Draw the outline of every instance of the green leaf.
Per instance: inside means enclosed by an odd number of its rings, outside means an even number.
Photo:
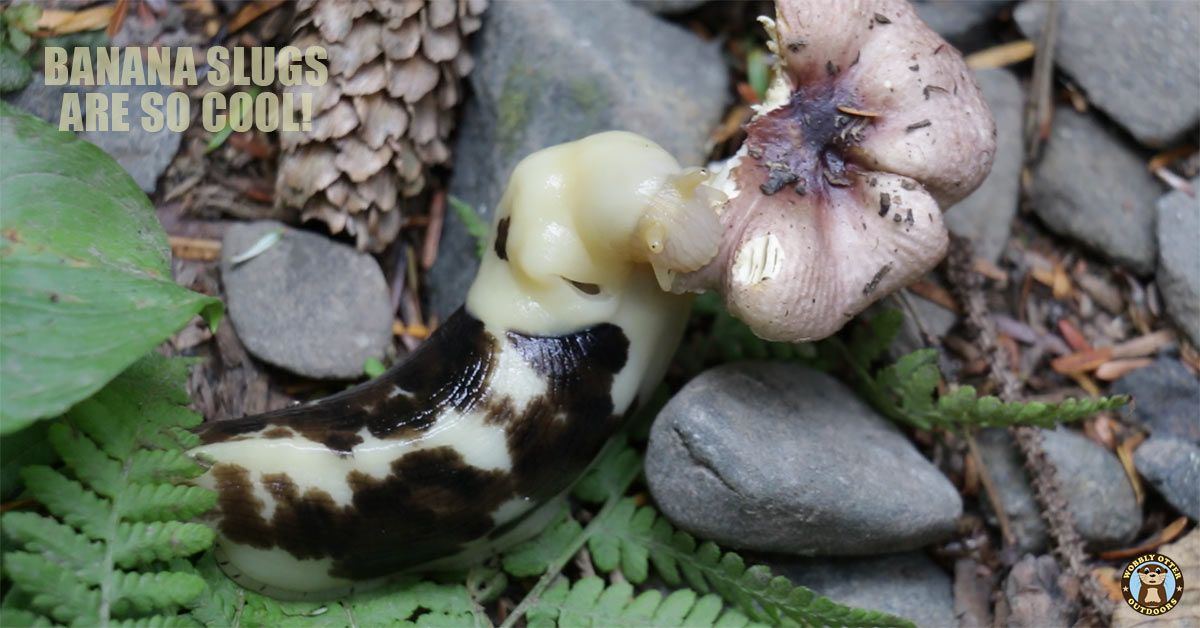
[[[57,415],[91,395],[199,313],[215,326],[223,311],[220,301],[179,287],[172,281],[166,237],[147,198],[115,161],[98,148],[67,133],[58,132],[44,122],[0,102],[0,143],[6,152],[0,166],[4,210],[0,218],[0,314],[6,330],[0,341],[0,375],[6,383],[0,390],[0,433],[11,433],[38,419]]]
[[[183,444],[176,431],[196,425],[201,419],[186,409],[183,390],[187,362],[151,353],[116,377],[110,384],[47,426],[48,440],[65,462],[63,469],[34,465],[21,470],[29,493],[50,515],[13,511],[0,518],[4,533],[17,547],[7,549],[2,562],[15,587],[4,599],[19,599],[23,610],[42,615],[60,623],[82,625],[181,625],[190,622],[178,612],[195,601],[206,588],[203,578],[181,559],[210,548],[214,535],[208,527],[189,521],[215,504],[216,493],[198,487],[173,484],[198,476],[203,471],[197,464],[181,464]],[[147,455],[156,450],[176,455]]]
[[[760,102],[765,100],[769,85],[771,64],[765,52],[759,48],[753,48],[747,56],[747,80]]]
[[[724,552],[715,544],[708,542],[698,545],[690,535],[676,530],[650,506],[637,507],[632,499],[625,498],[618,507],[600,515],[593,523],[597,529],[589,540],[596,570],[607,573],[619,569],[626,579],[635,584],[647,581],[650,565],[669,587],[687,586],[701,593],[715,592],[728,604],[755,621],[776,625],[783,624],[845,626],[911,626],[910,622],[884,613],[847,607],[835,603],[770,572],[769,568],[760,565],[747,568],[741,557],[732,552]]]
[[[602,579],[593,576],[583,578],[573,584],[564,579],[557,580],[528,611],[528,625],[532,628],[562,626],[591,626],[603,628],[683,626],[693,627],[708,626],[758,626],[763,624],[752,624],[741,614],[734,610],[722,611],[723,606],[719,597],[712,595],[700,596],[688,589],[674,591],[665,596],[657,590],[649,590],[635,596],[633,587],[628,582],[617,582],[606,586]]]
[[[363,367],[364,374],[369,378],[373,378],[378,377],[386,371],[386,366],[379,360],[374,357],[365,359]]]
[[[35,3],[25,3],[11,6],[3,11],[3,17],[5,22],[11,27],[15,27],[27,33],[31,33],[37,30],[37,22],[41,19],[43,11],[41,6]]]
[[[448,196],[448,203],[465,226],[469,234],[475,238],[476,242],[477,255],[481,259],[488,246],[491,235],[491,230],[474,209],[464,201],[453,196]]]
[[[638,474],[641,464],[640,454],[628,445],[626,437],[622,434],[609,443],[596,461],[580,479],[573,489],[574,496],[582,501],[595,504],[603,503],[611,497],[624,491],[628,477]]]
[[[18,91],[28,85],[32,78],[32,70],[28,62],[21,53],[15,50],[7,44],[0,44],[0,93],[6,93]]]
[[[868,365],[883,357],[902,328],[904,320],[902,312],[895,309],[884,309],[863,324],[854,325],[850,334],[849,349],[855,360],[861,364]]]
[[[515,546],[505,553],[502,559],[503,568],[510,574],[517,577],[536,576],[544,573],[556,557],[564,551],[582,532],[581,525],[565,512],[563,516],[536,537]]]
[[[14,26],[10,25],[8,29],[8,45],[19,54],[23,55],[29,50],[32,45],[33,41],[32,37],[21,29]]]
[[[231,111],[226,119],[226,125],[213,136],[206,146],[205,153],[210,153],[222,146],[227,139],[234,131],[234,127],[241,123],[244,118],[252,113],[254,99],[258,96],[260,91],[258,87],[251,87],[248,92],[252,98],[248,99],[240,99],[240,104],[239,108]]]

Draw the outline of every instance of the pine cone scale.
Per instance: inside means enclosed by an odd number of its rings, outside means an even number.
[[[450,157],[448,141],[454,122],[453,108],[462,100],[459,82],[474,66],[464,38],[479,28],[487,0],[301,0],[298,4],[292,43],[300,48],[319,44],[329,51],[330,80],[322,87],[295,86],[283,88],[296,98],[293,108],[300,109],[299,95],[309,93],[313,99],[314,119],[310,130],[281,133],[281,160],[277,182],[277,204],[295,209],[302,220],[322,220],[333,233],[348,231],[361,249],[380,251],[394,240],[403,221],[403,200],[423,193],[430,167],[445,163]]]

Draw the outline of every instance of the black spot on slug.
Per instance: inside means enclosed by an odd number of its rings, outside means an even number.
[[[601,290],[600,286],[593,283],[581,282],[567,279],[567,281],[576,289],[585,294],[593,296],[600,294]]]
[[[608,439],[623,423],[622,417],[615,415],[611,394],[614,376],[625,366],[628,358],[629,340],[618,326],[606,323],[582,331],[562,336],[534,336],[509,331],[507,340],[548,383],[547,393],[531,401],[508,421],[506,427],[508,445],[518,492],[527,497],[546,499],[559,493],[587,466]]]
[[[495,252],[499,259],[507,261],[507,241],[511,218],[510,216],[500,220],[497,227],[497,233],[494,248]]]
[[[327,492],[312,488],[303,492],[287,474],[265,474],[261,483],[276,502],[271,520],[264,519],[263,502],[255,497],[249,472],[239,465],[219,464],[213,468],[219,494],[220,531],[230,540],[261,549],[281,548],[298,559],[333,558],[332,576],[363,580],[386,575],[457,552],[463,544],[486,535],[494,526],[490,513],[512,495],[511,478],[504,472],[482,470],[465,463],[458,452],[449,446],[410,452],[393,463],[389,475],[381,479],[352,471],[346,479],[353,492],[351,504],[338,505]]]
[[[445,322],[441,328],[406,359],[380,377],[317,402],[243,419],[213,422],[201,427],[200,434],[205,443],[223,442],[237,435],[258,431],[266,427],[290,429],[337,452],[346,453],[362,441],[359,432],[365,427],[376,438],[407,438],[430,427],[447,407],[465,411],[474,407],[487,392],[495,361],[496,339],[484,329],[483,323],[461,308]]]
[[[515,351],[546,382],[546,390],[518,408],[500,383],[491,382],[499,345],[478,320],[460,309],[408,360],[376,380],[316,404],[214,425],[202,434],[208,443],[267,428],[263,436],[291,429],[346,456],[354,456],[352,441],[364,426],[378,437],[416,436],[448,408],[484,413],[484,423],[503,427],[513,471],[486,470],[467,463],[458,449],[446,446],[407,452],[391,463],[390,474],[380,479],[355,470],[345,476],[351,495],[349,503],[339,504],[324,490],[300,486],[286,473],[263,474],[258,483],[275,501],[270,520],[249,470],[236,464],[218,463],[211,469],[218,493],[219,531],[231,541],[262,549],[280,548],[298,559],[332,558],[331,576],[363,580],[388,575],[457,553],[474,540],[499,537],[522,522],[528,511],[498,527],[492,514],[509,499],[524,498],[536,504],[561,493],[573,482],[632,413],[637,400],[620,414],[612,399],[613,380],[628,361],[629,340],[620,328],[609,323],[561,336],[536,336],[508,331],[506,351]],[[392,394],[398,385],[404,394]]]

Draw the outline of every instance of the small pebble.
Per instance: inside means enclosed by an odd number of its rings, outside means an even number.
[[[318,234],[292,229],[273,221],[233,224],[223,240],[221,270],[230,319],[247,350],[259,359],[301,375],[321,379],[349,379],[361,377],[367,358],[382,359],[391,343],[391,315],[388,289],[382,272],[374,258]],[[238,264],[232,262],[278,231],[283,231],[277,242]]]
[[[1165,437],[1153,437],[1138,447],[1135,453],[1135,465],[1139,473],[1175,508],[1193,520],[1200,520],[1200,446],[1190,443]]]
[[[1093,548],[1110,548],[1131,541],[1141,527],[1142,514],[1124,469],[1115,455],[1071,429],[1060,428],[1056,430],[1041,430],[1044,449],[1049,460],[1055,465],[1061,490],[1081,536]],[[1047,531],[1028,480],[1022,459],[1007,431],[1002,429],[989,429],[981,431],[977,439],[983,458],[1016,537],[1016,547],[1020,553],[1038,552],[1047,547]]]

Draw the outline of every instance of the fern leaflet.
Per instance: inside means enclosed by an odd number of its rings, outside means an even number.
[[[6,596],[4,614],[18,625],[30,623],[17,618],[39,617],[63,624],[107,626],[134,622],[138,625],[191,624],[189,619],[176,613],[199,597],[207,585],[178,559],[208,549],[214,537],[207,526],[186,521],[214,506],[216,494],[201,488],[174,484],[199,475],[203,470],[182,453],[196,438],[185,429],[200,423],[200,418],[188,410],[182,384],[186,377],[186,362],[151,354],[134,364],[97,393],[48,425],[46,439],[65,464],[62,469],[41,465],[26,466],[21,473],[28,495],[42,505],[51,516],[21,511],[5,513],[0,523],[18,548],[4,553],[3,564],[16,589]]]
[[[627,498],[597,522],[598,529],[589,540],[594,566],[605,573],[618,569],[634,585],[647,580],[650,566],[669,587],[686,586],[703,593],[715,592],[728,603],[755,621],[776,625],[869,626],[911,626],[910,622],[884,613],[842,606],[817,595],[809,589],[792,584],[786,577],[772,575],[768,567],[761,565],[747,567],[739,554],[723,551],[712,542],[698,543],[691,535],[677,530],[651,506],[637,507],[633,499]]]
[[[1058,423],[1076,421],[1102,411],[1118,408],[1130,402],[1128,396],[1115,396],[1090,399],[1069,399],[1056,403],[1030,402],[1004,402],[994,396],[979,396],[971,385],[959,386],[947,394],[938,396],[936,390],[941,377],[937,364],[937,354],[935,349],[923,349],[903,356],[893,364],[879,370],[872,376],[866,374],[860,363],[859,388],[878,410],[894,420],[925,430],[937,428],[953,430],[965,427],[998,427],[1025,425],[1052,428]]]
[[[649,590],[635,596],[633,586],[626,582],[619,582],[606,586],[603,579],[594,576],[582,578],[572,585],[565,579],[558,579],[528,611],[528,627],[533,628],[551,628],[555,626],[570,626],[612,628],[674,626],[736,628],[763,625],[750,622],[745,616],[734,610],[724,610],[724,602],[715,594],[700,595],[688,589],[677,590],[665,596],[657,590]]]
[[[409,579],[389,584],[376,590],[358,593],[339,601],[318,602],[306,601],[280,601],[240,588],[221,573],[210,553],[200,560],[195,572],[209,582],[209,592],[193,605],[192,617],[207,626],[215,628],[326,628],[344,628],[348,626],[445,626],[454,628],[492,625],[480,605],[504,589],[506,580],[485,573],[480,588],[471,587],[473,573],[466,578],[467,584],[458,583],[450,584]]]

